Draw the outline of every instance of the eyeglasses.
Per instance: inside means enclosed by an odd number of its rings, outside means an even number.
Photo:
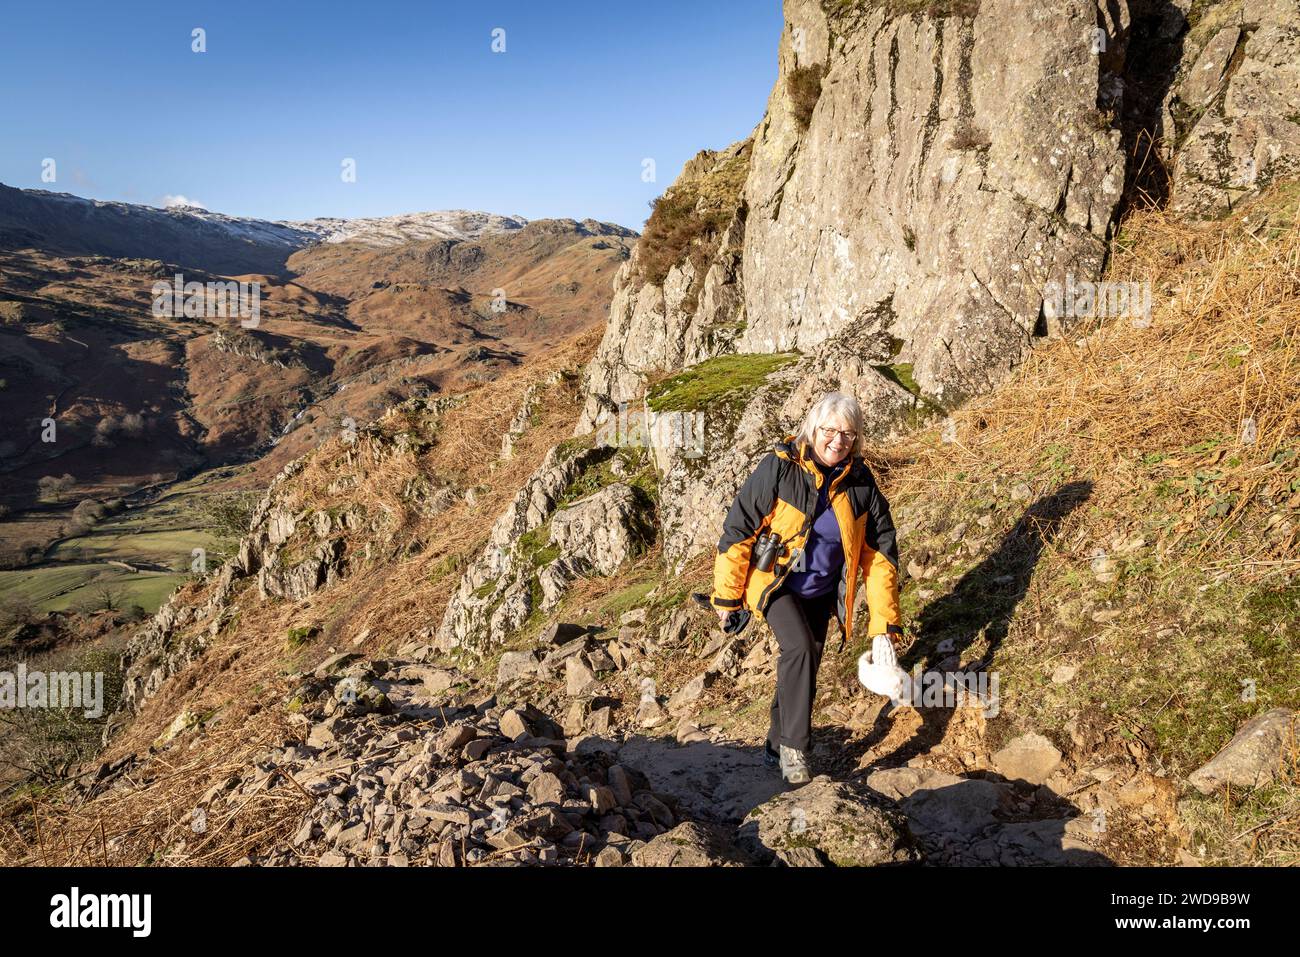
[[[832,441],[837,435],[843,437],[844,440],[851,443],[857,439],[857,432],[840,430],[828,427],[819,427],[818,430],[826,441]]]

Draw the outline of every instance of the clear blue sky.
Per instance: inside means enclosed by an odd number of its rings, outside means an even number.
[[[760,119],[776,73],[776,48],[782,26],[780,0],[539,0],[283,3],[279,2],[141,3],[94,0],[87,2],[6,4],[0,36],[0,183],[159,206],[166,196],[184,196],[218,212],[274,219],[371,216],[430,209],[468,208],[534,217],[592,217],[640,229],[648,206],[699,149],[723,147],[748,134]],[[191,29],[206,29],[207,53],[191,52]],[[56,159],[57,183],[41,183],[41,162]],[[357,182],[341,182],[343,158],[356,159]],[[657,182],[642,182],[642,159],[656,160]],[[506,53],[493,53],[491,31],[505,29]]]

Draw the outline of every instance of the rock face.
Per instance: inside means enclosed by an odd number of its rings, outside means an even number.
[[[1281,176],[1300,173],[1300,0],[1247,0],[1231,4],[1207,5],[1205,27],[1217,27],[1199,49],[1195,44],[1184,50],[1183,69],[1166,102],[1164,117],[1166,139],[1181,142],[1175,161],[1172,209],[1179,213],[1219,214]]]
[[[605,416],[618,413],[618,404],[640,395],[645,372],[686,367],[718,353],[733,351],[732,345],[743,324],[744,307],[740,265],[746,212],[739,196],[750,162],[750,143],[746,141],[719,152],[703,151],[690,161],[666,195],[688,194],[700,196],[698,203],[724,205],[730,217],[710,261],[701,265],[688,257],[671,265],[661,282],[648,281],[644,274],[646,257],[637,249],[616,275],[606,332],[585,373],[588,398],[574,435],[590,432]]]
[[[819,775],[806,785],[779,796],[751,811],[739,830],[738,845],[760,861],[776,859],[791,866],[871,866],[919,862],[921,856],[912,848],[903,817],[868,791]]]
[[[601,575],[611,575],[623,564],[632,558],[654,534],[646,519],[647,506],[636,488],[620,483],[616,483],[553,515],[551,522],[550,544],[559,547],[567,560],[588,566]]]
[[[1119,130],[1098,127],[1109,83],[1088,41],[1100,15],[1094,5],[1073,0],[1013,0],[981,4],[976,16],[891,16],[884,4],[850,4],[849,14],[829,17],[814,0],[790,0],[779,53],[779,78],[758,131],[744,197],[748,210],[743,265],[747,327],[736,343],[736,351],[808,350],[855,324],[859,344],[878,336],[902,341],[894,361],[910,364],[921,391],[945,403],[991,388],[1030,348],[1034,335],[1050,332],[1042,317],[1045,282],[1095,276],[1124,179]],[[804,129],[786,78],[799,69],[822,69],[821,94]]]
[[[556,606],[570,582],[583,573],[610,575],[654,537],[652,506],[638,490],[624,483],[609,483],[590,495],[561,508],[566,493],[583,472],[599,469],[615,451],[611,446],[574,450],[555,446],[495,522],[484,550],[464,573],[436,635],[439,650],[463,648],[479,650],[519,629],[535,610],[548,610]],[[549,551],[555,558],[538,558]]]
[[[555,509],[562,493],[590,461],[608,454],[608,450],[586,450],[574,455],[565,455],[556,447],[550,450],[545,459],[493,525],[488,542],[480,556],[467,568],[448,607],[437,633],[437,643],[440,648],[470,647],[485,641],[489,630],[508,631],[518,627],[533,610],[532,595],[523,569],[518,568],[517,551],[521,537],[544,524]]]
[[[869,364],[908,364],[920,392],[944,405],[990,388],[1020,361],[1036,337],[1056,334],[1063,319],[1043,310],[1047,282],[1096,278],[1124,176],[1120,135],[1097,110],[1113,107],[1122,85],[1108,68],[1122,68],[1123,57],[1099,58],[1091,44],[1099,21],[1119,36],[1127,27],[1127,7],[1066,0],[1021,0],[981,5],[976,16],[889,13],[888,5],[787,0],[776,84],[753,138],[720,153],[700,153],[668,192],[718,196],[743,167],[744,181],[731,218],[707,263],[686,256],[658,282],[646,281],[644,241],[618,275],[606,338],[587,369],[589,400],[577,429],[583,432],[640,394],[645,372],[684,367],[721,353],[772,353],[794,348],[807,355],[840,336],[847,340],[858,367],[825,356],[808,367],[842,370],[865,400],[889,391]],[[820,94],[811,106],[796,81],[820,73]]]
[[[1189,776],[1189,781],[1203,794],[1210,794],[1227,785],[1242,788],[1258,787],[1271,781],[1278,769],[1285,744],[1293,746],[1300,729],[1295,712],[1284,708],[1274,708],[1248,721],[1212,759]]]
[[[273,596],[299,602],[324,587],[333,583],[342,573],[344,546],[343,539],[337,538],[319,544],[306,559],[286,568],[277,553],[258,571],[258,586],[263,596]]]

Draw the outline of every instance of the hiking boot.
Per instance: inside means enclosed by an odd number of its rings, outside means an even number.
[[[804,784],[810,781],[811,777],[805,752],[781,745],[779,754],[781,772],[784,780],[791,784]]]
[[[770,742],[765,740],[764,747],[764,760],[766,765],[773,768],[780,768],[780,757],[779,753],[771,748]]]

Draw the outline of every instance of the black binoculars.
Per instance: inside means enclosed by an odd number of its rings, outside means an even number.
[[[753,550],[752,561],[755,568],[765,572],[770,571],[776,558],[785,553],[785,548],[779,536],[774,532],[768,531],[759,535]]]

